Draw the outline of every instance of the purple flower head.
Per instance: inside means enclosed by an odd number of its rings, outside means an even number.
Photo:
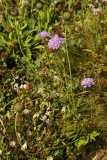
[[[46,31],[43,31],[41,32],[37,35],[41,38],[43,38],[50,37],[50,33]]]
[[[90,88],[91,86],[95,84],[95,80],[92,78],[84,78],[81,82],[81,86],[84,88]]]
[[[61,46],[60,45],[64,43],[65,38],[60,36],[57,34],[55,34],[54,37],[51,38],[48,43],[48,48],[55,49],[57,49]]]

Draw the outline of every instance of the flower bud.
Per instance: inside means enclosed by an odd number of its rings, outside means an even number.
[[[24,109],[24,105],[22,103],[18,102],[17,101],[14,105],[14,110],[18,112],[22,111]]]
[[[70,20],[71,16],[72,15],[68,12],[64,12],[63,15],[63,19],[66,21]]]
[[[43,7],[43,3],[40,3],[40,2],[36,4],[36,9],[41,10]]]
[[[15,7],[14,9],[12,9],[10,13],[11,13],[11,16],[17,16],[18,15],[18,11]]]

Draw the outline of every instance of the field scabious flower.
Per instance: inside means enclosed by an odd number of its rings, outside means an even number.
[[[93,84],[94,86],[95,82],[93,78],[84,78],[81,82],[81,86],[84,88],[90,88]]]
[[[50,37],[50,33],[46,31],[43,31],[41,32],[37,35],[41,38],[43,38]]]
[[[58,49],[60,46],[60,45],[64,43],[65,38],[60,36],[57,34],[55,34],[54,37],[51,38],[48,43],[48,48],[50,48],[54,50],[54,49]]]

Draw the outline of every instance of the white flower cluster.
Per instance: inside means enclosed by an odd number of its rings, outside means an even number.
[[[15,91],[16,90],[18,93],[19,89],[26,89],[28,86],[25,84],[21,84],[20,87],[18,83],[16,83],[17,78],[18,80],[19,78],[19,76],[13,78],[13,83],[12,81],[11,85]]]
[[[92,8],[93,15],[98,15],[102,13],[102,10],[99,8]]]
[[[92,14],[95,15],[100,15],[102,13],[102,9],[100,8],[95,8],[93,4],[88,4],[88,7],[92,10]]]
[[[40,117],[40,120],[44,122],[48,125],[52,124],[51,123],[51,120],[47,117],[51,114],[50,113],[49,111],[46,111],[46,113]]]

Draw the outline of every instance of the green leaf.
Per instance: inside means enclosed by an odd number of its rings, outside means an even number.
[[[33,48],[40,49],[44,49],[44,46],[43,45],[39,45]]]
[[[89,133],[90,138],[90,141],[95,140],[95,136],[96,137],[100,135],[101,134],[96,131],[94,131],[90,134]]]
[[[11,41],[11,39],[4,33],[0,32],[0,35],[4,37],[9,41]]]
[[[68,9],[69,11],[71,7],[73,3],[73,2],[74,1],[70,0],[68,2]]]
[[[31,59],[31,56],[32,54],[30,49],[27,45],[26,50],[26,54],[27,58]]]
[[[81,148],[81,147],[85,146],[88,142],[86,138],[85,140],[85,136],[84,138],[79,140],[79,141],[75,143],[75,145],[79,151]]]
[[[50,19],[50,14],[48,8],[47,10],[47,23],[49,23]]]
[[[79,96],[77,103],[77,107],[82,103],[83,99],[82,95],[80,98]]]
[[[22,26],[21,30],[25,29],[28,25],[26,22],[23,27]]]
[[[84,49],[84,51],[91,53],[94,52],[92,50],[88,49]]]
[[[48,26],[50,19],[50,15],[49,10],[47,10],[46,15],[46,20],[45,27],[45,31],[48,27]]]

